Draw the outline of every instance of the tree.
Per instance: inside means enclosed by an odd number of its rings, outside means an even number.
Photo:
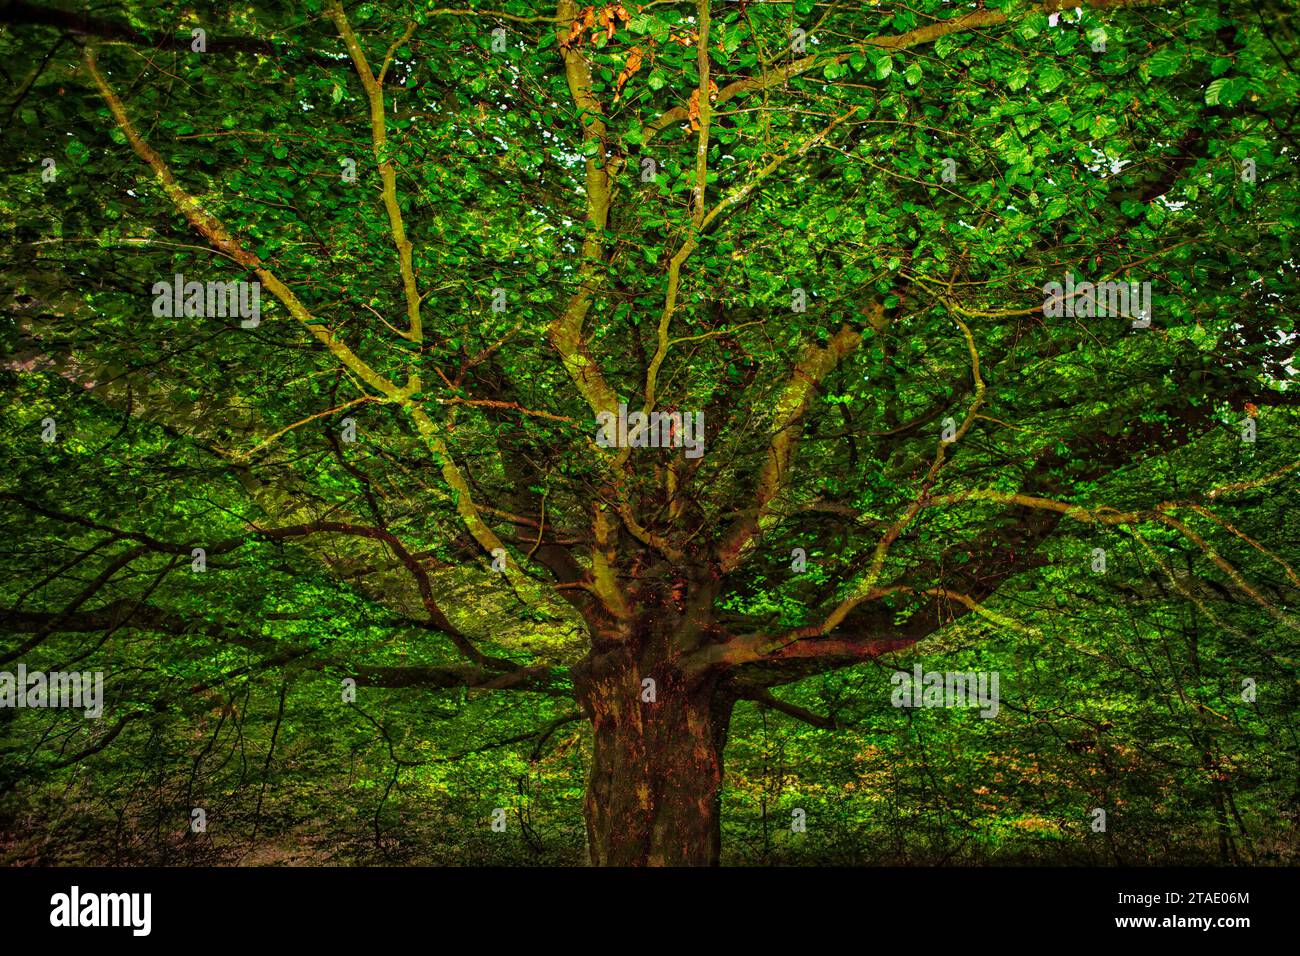
[[[21,539],[60,543],[7,590],[8,662],[44,650],[82,660],[135,633],[185,636],[186,678],[135,668],[139,645],[120,651],[107,726],[64,741],[49,766],[67,766],[109,746],[127,725],[253,671],[318,672],[371,688],[476,689],[572,699],[552,721],[588,720],[593,740],[585,812],[592,863],[607,865],[716,863],[724,747],[734,703],[748,699],[824,727],[836,722],[781,699],[776,688],[911,647],[971,615],[1034,638],[1015,601],[1049,574],[1083,576],[1103,535],[1127,534],[1184,599],[1212,614],[1201,579],[1290,631],[1295,571],[1230,509],[1294,482],[1290,230],[1295,226],[1292,37],[1277,9],[1215,0],[876,6],[797,3],[524,4],[453,10],[328,2],[297,12],[268,2],[231,13],[129,4],[102,18],[19,2],[3,7],[8,47],[32,68],[15,86],[8,127],[23,158],[4,203],[15,214],[7,369],[30,398],[11,413],[15,462],[3,499]],[[270,634],[250,623],[301,602],[336,601],[381,641]],[[1279,590],[1247,577],[1231,550],[1246,541],[1246,559],[1287,571]],[[240,312],[225,287],[191,296],[186,282],[246,283]],[[1077,567],[1048,567],[1048,542],[1072,542]],[[1171,550],[1192,544],[1196,571],[1173,573]],[[1172,464],[1193,455],[1198,486],[1181,487]]]

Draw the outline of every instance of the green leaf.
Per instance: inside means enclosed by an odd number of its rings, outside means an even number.
[[[1051,92],[1058,88],[1067,78],[1065,71],[1055,62],[1048,62],[1039,69],[1037,75],[1037,85],[1046,92]]]
[[[89,147],[75,139],[68,142],[65,148],[65,155],[77,165],[84,165],[89,161],[90,155]]]
[[[1181,51],[1169,46],[1162,48],[1146,61],[1146,66],[1150,75],[1156,77],[1165,77],[1173,75],[1178,70],[1183,58]]]
[[[1056,100],[1048,104],[1046,111],[1050,119],[1058,125],[1063,125],[1067,123],[1071,116],[1071,111],[1069,105],[1063,101]]]
[[[1234,77],[1228,80],[1219,95],[1219,99],[1222,104],[1229,106],[1236,105],[1250,90],[1250,80],[1245,77]]]

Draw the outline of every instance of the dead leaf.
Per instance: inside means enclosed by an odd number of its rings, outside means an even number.
[[[618,102],[625,84],[639,69],[643,61],[643,55],[640,47],[633,47],[628,53],[625,64],[616,81],[616,93],[614,101]]]

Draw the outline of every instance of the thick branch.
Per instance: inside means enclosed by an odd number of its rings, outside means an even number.
[[[805,346],[792,374],[783,390],[773,413],[772,434],[765,462],[759,475],[754,497],[755,503],[742,514],[723,538],[718,550],[718,558],[723,572],[733,570],[760,531],[779,493],[789,484],[794,457],[804,418],[822,380],[858,347],[862,337],[859,332],[844,324],[823,347],[811,344]]]
[[[830,65],[846,62],[854,55],[870,47],[892,51],[908,49],[933,42],[941,37],[985,27],[1001,25],[1012,19],[1011,15],[999,10],[980,9],[896,35],[876,37],[854,44],[841,53],[814,53],[751,77],[735,81],[722,88],[716,98],[716,104],[720,105],[738,96],[783,85],[790,79]],[[1107,10],[1156,6],[1177,5],[1177,0],[1048,0],[1017,12],[1016,17],[1029,12],[1051,13],[1081,6]],[[688,108],[675,107],[662,114],[643,129],[643,141],[647,142],[668,126],[689,119]]]

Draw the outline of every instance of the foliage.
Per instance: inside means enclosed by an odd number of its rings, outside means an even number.
[[[725,863],[1296,862],[1298,811],[1295,334],[1295,40],[1291,4],[1232,0],[869,4],[686,2],[547,7],[516,0],[446,10],[423,4],[117,2],[89,13],[52,2],[1,7],[6,155],[0,516],[0,667],[105,671],[105,716],[0,708],[0,810],[8,861],[577,863],[610,835],[583,808],[656,779],[720,800]],[[1000,673],[1002,713],[891,707],[889,674],[921,662],[926,670]],[[727,736],[721,781],[626,716],[645,675],[659,680],[661,700]],[[643,410],[703,414],[705,450],[597,447],[598,415]],[[156,282],[261,282],[261,318],[158,314]],[[1070,279],[1151,284],[1149,318],[1050,314],[1043,289]],[[609,794],[586,779],[597,750],[621,747]],[[203,835],[187,829],[194,805],[215,821]],[[1104,834],[1088,827],[1095,807],[1109,808]]]

